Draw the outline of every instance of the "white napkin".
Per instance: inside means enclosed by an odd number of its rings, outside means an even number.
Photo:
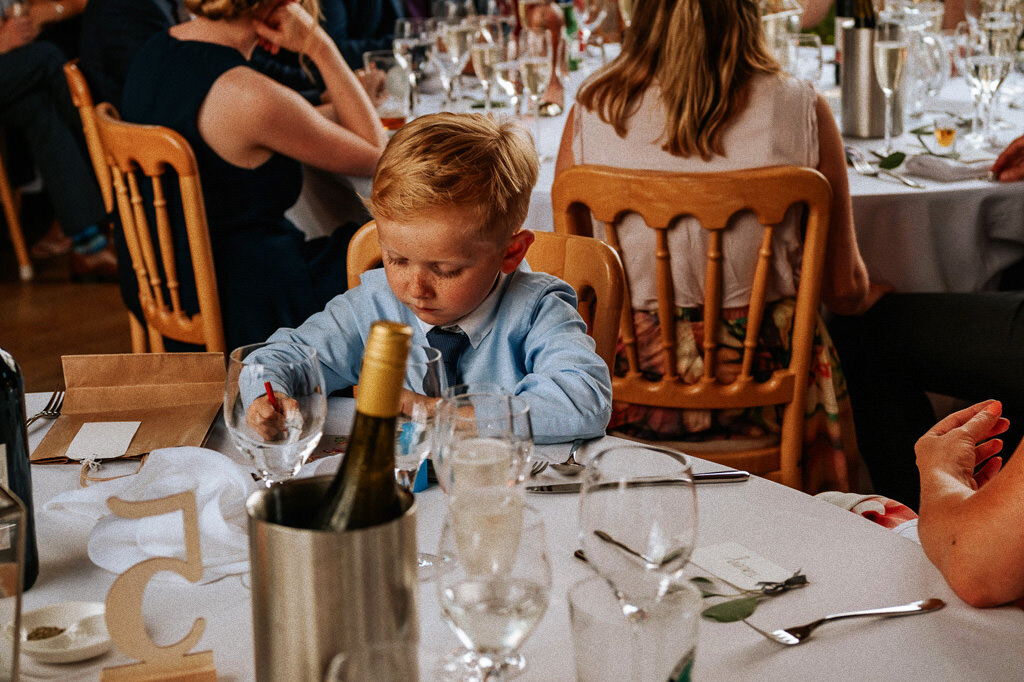
[[[904,163],[903,168],[907,174],[943,182],[950,182],[985,178],[992,163],[992,159],[969,163],[962,162],[957,160],[924,154],[909,156]]]
[[[200,583],[209,583],[229,575],[246,573],[249,569],[248,554],[247,517],[244,505],[246,497],[257,487],[248,470],[217,451],[194,447],[179,447],[153,451],[137,474],[99,483],[58,495],[44,506],[45,510],[78,514],[98,521],[91,532],[88,543],[89,557],[97,566],[118,574],[142,560],[154,557],[185,558],[183,527],[180,514],[134,519],[124,519],[113,514],[106,504],[108,498],[115,496],[131,501],[155,499],[188,490],[195,491],[204,572]],[[154,578],[182,582],[184,578],[172,572],[160,572]]]

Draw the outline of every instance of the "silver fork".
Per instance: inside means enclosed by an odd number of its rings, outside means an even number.
[[[530,473],[530,477],[536,476],[548,468],[549,462],[545,460],[537,460],[532,463]]]
[[[933,598],[926,600],[921,600],[899,606],[841,613],[826,616],[810,623],[804,625],[780,629],[770,632],[762,630],[745,620],[746,624],[767,638],[788,646],[796,646],[807,640],[813,631],[826,622],[844,619],[860,617],[881,616],[887,617],[913,615],[940,609],[946,604],[940,599]]]
[[[64,390],[57,389],[51,396],[49,400],[42,410],[26,420],[26,427],[30,425],[41,418],[50,419],[54,419],[60,416],[65,394]]]
[[[862,175],[873,177],[880,175],[891,177],[908,186],[918,189],[926,189],[924,185],[901,174],[887,169],[876,168],[864,157],[861,151],[855,148],[847,146],[845,150],[846,157],[853,166],[855,171]]]

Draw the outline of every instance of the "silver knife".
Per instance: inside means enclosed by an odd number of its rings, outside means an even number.
[[[746,471],[736,470],[723,470],[717,471],[693,474],[694,484],[741,482],[748,480],[750,474]],[[582,487],[582,483],[577,482],[527,486],[525,491],[535,493],[579,493]],[[686,484],[685,480],[677,478],[654,478],[650,479],[639,479],[628,481],[625,487],[637,487]],[[610,482],[599,486],[603,488],[613,488],[618,487],[618,483]]]

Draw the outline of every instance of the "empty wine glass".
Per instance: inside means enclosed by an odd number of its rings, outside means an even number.
[[[294,477],[322,437],[326,410],[324,380],[316,350],[306,345],[284,342],[267,342],[244,346],[233,350],[229,355],[224,397],[224,419],[230,435],[236,447],[250,458],[258,476],[267,487]],[[266,419],[258,420],[248,415],[250,405],[264,395],[269,413]]]
[[[551,79],[553,52],[550,33],[544,29],[525,29],[521,31],[518,46],[518,64],[524,90],[529,99],[534,121],[534,144],[539,156],[542,156],[541,145],[540,103]]]
[[[461,99],[460,76],[470,60],[470,44],[476,29],[475,20],[471,17],[450,17],[438,19],[434,54],[448,103],[453,105]]]
[[[439,567],[436,587],[443,617],[466,648],[453,651],[441,663],[441,673],[445,679],[499,681],[518,671],[508,669],[505,660],[518,660],[518,649],[539,623],[547,609],[551,584],[551,572],[547,554],[545,530],[541,515],[523,502],[520,491],[500,490],[464,490],[451,499],[438,550],[444,561]]]
[[[424,76],[424,68],[432,56],[434,41],[432,35],[435,20],[423,18],[409,18],[396,20],[393,44],[394,56],[406,74],[410,85],[410,116],[415,118],[418,108],[419,84]]]
[[[396,426],[395,472],[398,483],[411,491],[417,471],[429,455],[433,441],[436,407],[417,402],[413,406],[411,415],[399,415]],[[440,399],[447,387],[447,380],[440,351],[430,346],[413,345],[408,356],[406,375],[406,388],[417,394]]]
[[[697,524],[696,499],[690,465],[687,456],[672,450],[639,444],[627,444],[608,447],[590,456],[583,474],[579,513],[580,542],[592,567],[607,580],[618,596],[624,616],[630,617],[642,612],[644,606],[658,601],[680,577],[695,544]]]
[[[892,139],[893,95],[900,89],[908,48],[904,27],[894,24],[883,24],[876,29],[874,47],[874,63],[876,80],[885,97],[885,132],[883,152],[887,156],[893,152]]]

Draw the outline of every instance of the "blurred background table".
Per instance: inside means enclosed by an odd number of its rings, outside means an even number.
[[[1024,663],[1018,644],[1024,616],[1015,606],[981,611],[969,607],[955,597],[916,544],[845,510],[755,476],[744,484],[706,485],[698,488],[699,524],[698,547],[734,541],[787,569],[801,569],[811,582],[807,587],[764,602],[750,620],[764,629],[795,625],[838,611],[899,604],[935,596],[949,604],[940,612],[914,618],[842,623],[823,628],[805,645],[790,649],[767,640],[742,623],[701,622],[694,679],[808,679],[826,674],[833,680],[1016,679]],[[161,581],[149,583],[144,606],[147,626],[155,641],[164,646],[184,637],[195,618],[204,617],[208,625],[197,650],[212,649],[221,680],[254,680],[250,601],[247,576],[232,576],[204,586]],[[24,597],[26,611],[64,600],[103,601],[115,576],[95,566],[86,555],[91,522],[41,510],[54,495],[78,486],[78,466],[32,466],[41,569],[36,585]],[[573,652],[565,594],[571,584],[591,574],[589,569],[571,556],[577,541],[577,495],[530,495],[527,500],[545,515],[553,584],[547,613],[522,650],[529,663],[523,681],[573,680]],[[459,643],[441,618],[433,582],[420,588],[420,680],[433,680],[438,658]],[[435,487],[417,496],[419,546],[428,551],[438,544],[444,507],[442,492]],[[101,668],[127,661],[114,651],[95,660],[63,666],[31,664],[32,679],[94,680]],[[330,400],[327,433],[347,433],[353,407],[349,399]],[[232,447],[222,423],[217,425],[209,446],[246,465],[244,458]],[[29,394],[28,413],[39,411],[50,394]],[[41,421],[29,434],[32,447],[38,444],[50,422]],[[561,460],[568,444],[542,447],[542,454]],[[696,460],[697,471],[718,467]]]

